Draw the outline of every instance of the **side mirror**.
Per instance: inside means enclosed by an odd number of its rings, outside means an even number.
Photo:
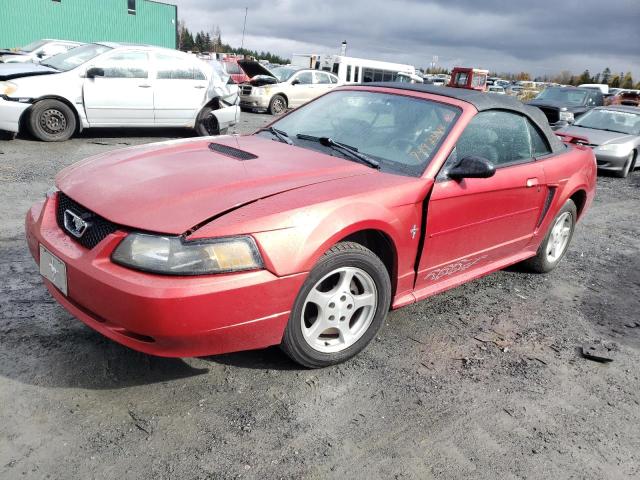
[[[463,158],[447,172],[447,176],[452,179],[458,180],[466,178],[489,178],[495,174],[495,166],[490,161],[485,158],[477,156],[468,156]]]
[[[37,58],[42,59],[45,57],[45,52],[42,51],[36,54]]]
[[[300,80],[296,79],[294,79],[291,83],[291,85],[295,86],[296,85],[300,84]]]
[[[90,67],[86,72],[86,78],[104,77],[105,73],[103,68],[95,67]]]

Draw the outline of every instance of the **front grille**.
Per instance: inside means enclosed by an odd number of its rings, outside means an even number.
[[[71,238],[84,247],[90,249],[94,247],[110,234],[114,232],[118,229],[117,225],[103,218],[87,209],[79,204],[62,192],[58,192],[57,199],[56,218],[58,226]],[[82,218],[88,225],[81,237],[79,238],[69,232],[65,226],[64,216],[67,209]]]
[[[559,121],[559,110],[557,109],[545,107],[538,107],[544,113],[548,120],[549,124],[555,123]]]
[[[215,143],[209,143],[209,149],[227,156],[242,160],[250,160],[258,158],[257,156],[253,154],[236,148],[221,144]]]
[[[252,87],[249,85],[242,85],[241,88],[241,94],[244,95],[250,95],[252,91]]]

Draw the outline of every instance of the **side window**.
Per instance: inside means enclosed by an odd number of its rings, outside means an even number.
[[[224,65],[227,73],[231,75],[232,74],[242,74],[243,72],[238,64],[234,62],[225,62]]]
[[[313,79],[312,72],[303,72],[298,74],[295,78],[301,84],[311,84],[313,83]]]
[[[148,71],[149,63],[147,54],[143,52],[120,52],[112,55],[105,59],[103,64],[98,66],[103,68],[105,73],[104,78],[148,78]]]
[[[328,84],[330,83],[330,79],[328,74],[319,72],[314,72],[315,79],[315,83],[320,84]]]
[[[358,66],[355,67],[354,77],[353,81],[355,82],[359,82],[360,80],[360,67]]]
[[[181,58],[172,55],[156,54],[157,68],[157,80],[205,80],[204,74],[191,63]]]
[[[552,153],[549,145],[547,141],[544,137],[542,133],[529,121],[527,121],[531,138],[532,154],[534,158],[540,157],[548,155]]]
[[[472,155],[484,157],[498,167],[503,165],[532,159],[532,150],[528,122],[526,118],[512,112],[497,111],[484,111],[475,116],[461,135],[456,146],[457,159]]]
[[[338,83],[338,79],[337,77],[333,75],[329,75],[330,81],[332,84],[336,84]]]
[[[346,75],[346,81],[349,82],[351,81],[351,74],[352,66],[350,65],[347,66]]]

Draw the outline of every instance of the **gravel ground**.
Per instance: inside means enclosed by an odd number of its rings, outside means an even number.
[[[276,349],[197,359],[162,359],[139,354],[100,336],[69,315],[48,296],[23,240],[23,216],[29,206],[49,189],[58,170],[87,156],[123,146],[190,135],[183,131],[99,130],[61,144],[45,144],[22,138],[0,142],[0,408],[0,478],[100,479],[107,478],[163,479],[292,478],[474,478],[481,479],[550,478],[611,479],[640,477],[640,222],[640,171],[625,180],[601,176],[596,201],[577,231],[565,261],[550,275],[527,274],[511,268],[390,314],[379,336],[358,358],[339,366],[317,371],[301,370]],[[614,360],[605,365],[581,358],[579,347],[595,343]],[[238,130],[247,133],[271,119],[265,115],[244,114]]]

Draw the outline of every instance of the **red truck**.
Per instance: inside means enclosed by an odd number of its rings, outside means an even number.
[[[475,68],[465,67],[455,67],[452,72],[450,81],[448,85],[449,87],[470,89],[480,91],[486,91],[487,87],[487,78],[490,71]]]

